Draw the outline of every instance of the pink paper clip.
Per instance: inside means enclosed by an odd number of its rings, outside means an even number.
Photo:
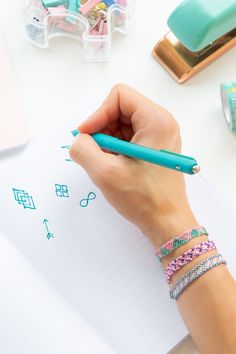
[[[63,14],[63,12],[66,12],[67,10],[65,6],[60,6],[56,7],[49,7],[48,10],[52,16],[59,16]]]
[[[75,25],[68,23],[66,23],[66,22],[62,20],[60,21],[57,23],[56,22],[56,27],[66,32],[75,33],[77,32],[76,29]]]
[[[48,8],[48,10],[51,16],[48,19],[48,23],[49,23],[66,32],[75,33],[76,33],[76,29],[74,25],[65,21],[65,16],[67,12],[67,10],[65,6],[60,6],[56,7],[52,7]]]
[[[107,21],[103,19],[98,19],[94,26],[90,29],[90,34],[95,35],[107,35],[108,30],[107,25]]]
[[[117,3],[122,6],[125,7],[127,6],[127,0],[117,0]]]
[[[102,34],[103,26],[103,21],[101,18],[98,25],[98,33],[96,34],[101,35]]]
[[[85,15],[94,8],[97,4],[101,2],[101,0],[89,0],[89,1],[84,4],[84,5],[80,7],[80,12],[84,15]]]
[[[98,27],[100,20],[101,19],[97,19],[95,23],[90,29],[90,31],[89,31],[91,35],[97,35],[98,33]]]
[[[103,22],[102,35],[107,35],[108,34],[108,30],[107,21],[106,20],[104,21]]]

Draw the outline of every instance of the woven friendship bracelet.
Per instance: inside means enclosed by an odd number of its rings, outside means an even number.
[[[177,237],[172,239],[166,243],[160,248],[156,250],[156,255],[159,259],[161,261],[163,257],[169,254],[179,247],[185,244],[191,240],[191,239],[200,236],[205,235],[209,236],[207,230],[203,227],[201,226],[196,228],[185,231],[184,233]]]
[[[180,256],[176,258],[168,264],[165,270],[166,278],[169,284],[174,273],[190,262],[194,259],[211,250],[217,249],[216,248],[216,244],[212,241],[208,240],[208,241],[203,242],[192,248],[184,253]]]
[[[172,299],[177,300],[178,298],[185,289],[195,280],[213,268],[221,264],[227,264],[225,260],[223,260],[223,258],[221,254],[217,254],[208,258],[204,261],[199,264],[191,270],[181,278],[180,278],[174,286],[169,292],[171,300]]]

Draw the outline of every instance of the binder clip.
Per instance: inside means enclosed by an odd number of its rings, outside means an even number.
[[[153,56],[171,75],[179,83],[183,83],[217,59],[236,44],[236,0],[213,0],[209,1],[203,0],[186,0],[178,6],[170,16],[168,20],[168,25],[171,30],[162,40],[157,43],[153,50]]]
[[[236,82],[232,82],[231,84],[222,84],[221,87],[221,95],[223,110],[225,116],[226,122],[228,126],[231,131],[236,131]]]

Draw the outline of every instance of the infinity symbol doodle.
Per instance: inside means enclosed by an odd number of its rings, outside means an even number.
[[[96,194],[92,192],[89,193],[87,198],[81,200],[80,202],[80,206],[84,208],[88,206],[89,202],[90,201],[96,199]]]

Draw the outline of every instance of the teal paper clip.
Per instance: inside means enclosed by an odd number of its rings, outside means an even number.
[[[80,1],[78,0],[68,0],[68,8],[69,12],[76,13],[78,13],[80,5]]]
[[[236,131],[236,82],[232,82],[231,84],[222,84],[221,87],[221,96],[223,109],[226,121],[228,126],[231,131]]]
[[[192,175],[198,173],[201,169],[194,158],[178,154],[164,150],[157,150],[139,145],[121,140],[117,138],[103,134],[96,133],[92,135],[93,138],[100,147],[107,150],[133,158],[138,159],[164,167],[181,172]],[[72,134],[75,138],[79,133],[77,129],[72,131]]]
[[[54,7],[66,4],[68,2],[65,0],[42,0],[42,2],[45,7],[45,8]]]

